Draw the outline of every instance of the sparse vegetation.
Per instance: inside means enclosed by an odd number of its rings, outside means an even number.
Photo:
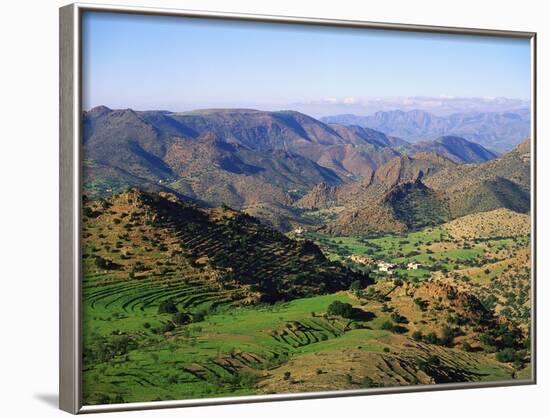
[[[375,387],[392,385],[392,370],[380,357],[397,367],[397,359],[412,372],[408,383],[485,378],[508,378],[529,366],[528,336],[520,325],[529,321],[529,274],[518,258],[528,243],[526,238],[453,239],[441,226],[401,234],[337,238],[309,234],[307,241],[292,240],[228,208],[207,215],[193,207],[184,205],[177,219],[170,214],[171,204],[158,208],[155,201],[138,202],[140,195],[130,193],[133,203],[107,202],[106,207],[90,199],[85,226],[85,253],[84,310],[86,402],[144,399],[143,385],[161,387],[147,399],[195,398],[213,394],[233,395],[258,393],[260,376],[270,389],[290,389],[291,384],[306,390],[310,383],[340,384],[344,387]],[[364,255],[396,265],[391,275],[377,270],[376,264],[350,271],[342,266],[334,247],[346,247],[346,253]],[[354,355],[370,355],[364,373],[344,367],[332,353],[347,349]],[[328,359],[321,364],[308,361],[321,351]],[[118,389],[117,381],[122,379],[133,391]],[[505,317],[507,325],[497,326],[492,318]],[[408,269],[409,260],[419,263],[418,269]],[[376,365],[386,370],[388,376],[374,371]],[[337,370],[340,379],[326,378]]]

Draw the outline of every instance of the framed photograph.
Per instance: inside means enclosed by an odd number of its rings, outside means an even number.
[[[530,384],[535,384],[535,166],[536,114],[535,33],[145,8],[71,4],[60,9],[60,408],[77,413]]]

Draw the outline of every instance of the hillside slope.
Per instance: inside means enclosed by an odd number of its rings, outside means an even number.
[[[262,224],[250,216],[228,208],[202,209],[180,201],[172,194],[152,194],[133,189],[106,200],[97,200],[86,202],[84,210],[86,217],[85,228],[86,242],[92,251],[87,256],[87,268],[94,270],[111,269],[113,278],[127,280],[134,268],[137,260],[145,275],[178,276],[177,270],[171,268],[182,265],[196,274],[204,272],[204,279],[215,282],[222,288],[235,288],[246,292],[246,302],[265,301],[270,302],[341,290],[349,287],[351,282],[358,279],[367,284],[368,277],[350,271],[340,265],[329,262],[312,242],[297,242]],[[170,254],[164,268],[158,265],[155,258],[148,255],[155,250]]]
[[[528,212],[530,208],[530,141],[528,140],[523,142],[514,149],[501,157],[481,164],[469,165],[460,165],[452,169],[444,169],[426,178],[425,184],[436,191],[446,193],[452,219],[464,215],[482,211],[488,211],[499,208],[508,208],[518,212]]]
[[[433,152],[459,163],[478,163],[488,161],[496,158],[498,156],[493,152],[488,150],[482,146],[457,136],[443,136],[431,141],[424,141],[418,142],[412,145],[413,152]]]
[[[372,176],[375,169],[400,154],[394,147],[406,146],[405,142],[370,129],[326,124],[298,112],[288,111],[269,112],[244,109],[217,109],[178,113],[158,111],[111,110],[103,105],[83,113],[84,137],[84,189],[90,197],[104,196],[136,186],[153,191],[171,191],[184,198],[190,198],[212,206],[225,204],[257,214],[267,223],[285,230],[300,222],[295,213],[288,212],[293,202],[321,183],[333,186]]]
[[[391,160],[376,170],[370,179],[355,183],[332,187],[326,185],[317,187],[297,202],[302,208],[312,211],[330,209],[337,214],[322,230],[335,234],[358,234],[376,231],[393,232],[433,225],[462,216],[501,208],[524,214],[530,210],[530,152],[529,141],[525,141],[513,150],[500,158],[477,164],[457,164],[434,153],[421,153],[410,156],[405,155]]]
[[[333,234],[354,234],[369,233],[374,231],[397,232],[410,228],[416,228],[441,222],[449,217],[441,194],[426,187],[423,183],[423,179],[445,168],[451,169],[457,164],[434,153],[420,153],[411,156],[405,155],[392,159],[378,169],[371,178],[355,183],[334,187],[317,187],[297,202],[303,208],[311,210],[320,210],[329,208],[338,209],[337,217],[320,229]]]

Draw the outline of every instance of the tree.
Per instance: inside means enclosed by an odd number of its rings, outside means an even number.
[[[356,280],[352,282],[350,286],[350,291],[356,294],[360,291],[362,290],[361,280]]]
[[[173,314],[178,312],[177,306],[175,304],[172,300],[164,300],[166,301],[162,301],[159,305],[159,312],[160,314],[167,313]]]
[[[506,348],[501,351],[497,352],[495,356],[498,361],[501,362],[512,362],[514,361],[516,357],[516,353],[514,349],[510,348]]]
[[[423,335],[421,331],[417,330],[418,331],[413,332],[412,337],[413,340],[417,341],[421,341],[423,337]]]
[[[352,318],[353,314],[353,309],[352,305],[348,303],[344,303],[340,301],[336,300],[329,305],[326,312],[330,315],[335,315],[340,316],[344,318]]]
[[[433,344],[437,344],[438,342],[438,338],[435,332],[432,331],[426,335],[425,340],[428,343]]]
[[[463,341],[462,346],[462,350],[463,350],[467,352],[471,352],[472,351],[472,347],[467,341]]]
[[[442,335],[439,341],[440,344],[444,346],[450,347],[453,345],[454,339],[454,330],[449,326],[445,325],[442,329]]]
[[[190,322],[191,321],[191,317],[187,314],[182,312],[178,312],[173,315],[172,319],[175,324],[180,325],[186,324]]]

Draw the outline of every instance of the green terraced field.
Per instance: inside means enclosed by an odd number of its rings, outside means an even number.
[[[270,306],[244,307],[231,306],[224,294],[214,292],[206,285],[189,285],[168,280],[163,283],[150,280],[132,281],[95,286],[91,277],[84,287],[84,347],[90,346],[99,338],[112,338],[122,334],[136,340],[138,345],[123,354],[117,355],[107,363],[85,364],[84,392],[89,394],[85,399],[88,403],[121,401],[136,401],[177,398],[192,398],[204,396],[250,394],[254,393],[253,385],[259,377],[258,372],[283,363],[290,357],[304,353],[351,346],[387,335],[388,331],[349,328],[350,320],[322,317],[328,305],[335,300],[346,301],[355,304],[355,300],[344,294],[335,294],[302,299]],[[169,332],[156,333],[155,330],[171,319],[171,314],[159,314],[158,309],[160,302],[167,299],[174,299],[180,311],[193,312],[210,308],[211,312],[203,321],[177,327]],[[373,350],[380,351],[382,347],[374,345]],[[212,310],[211,305],[219,305],[218,310]]]
[[[192,285],[175,282],[156,282],[148,279],[101,285],[93,285],[100,280],[96,276],[85,283],[84,328],[86,350],[99,340],[103,343],[116,343],[116,339],[127,338],[133,341],[127,349],[104,361],[85,360],[84,375],[85,403],[128,402],[258,394],[257,384],[279,367],[304,355],[325,353],[338,355],[348,349],[361,349],[362,353],[385,354],[392,332],[379,329],[389,318],[389,313],[378,313],[373,320],[359,321],[327,316],[326,311],[329,304],[336,300],[358,305],[358,299],[345,293],[318,296],[269,305],[237,306],[228,301],[224,294],[215,294],[208,285]],[[161,300],[174,299],[179,310],[191,313],[203,310],[214,304],[219,307],[210,310],[206,317],[200,322],[178,325],[168,331],[157,331],[171,320],[172,315],[159,313],[158,308]],[[486,379],[500,379],[509,376],[509,371],[492,363],[479,362],[470,365]],[[448,358],[454,360],[450,350]]]

